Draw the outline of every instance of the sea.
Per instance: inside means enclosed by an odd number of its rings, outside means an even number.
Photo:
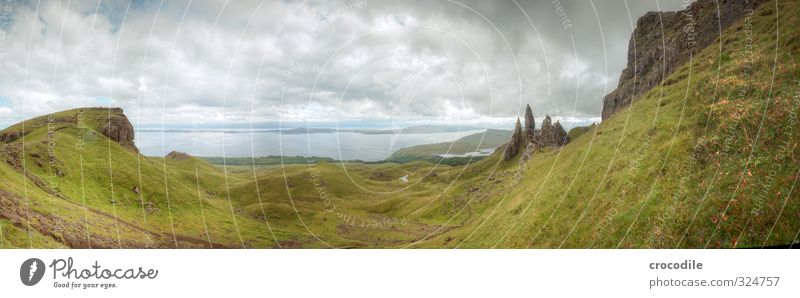
[[[327,132],[294,134],[265,130],[216,130],[212,129],[192,130],[170,129],[166,130],[136,130],[135,141],[142,154],[149,156],[164,156],[172,151],[184,152],[194,156],[205,157],[245,157],[284,156],[325,157],[342,160],[382,161],[399,149],[419,145],[453,141],[468,135],[482,132],[483,130],[469,130],[454,132],[424,133],[407,134],[407,133],[368,134],[357,132]]]

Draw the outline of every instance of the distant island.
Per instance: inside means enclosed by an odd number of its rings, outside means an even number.
[[[491,154],[494,150],[507,142],[511,135],[511,130],[487,129],[487,130],[462,137],[454,141],[421,145],[398,149],[386,160],[368,162],[360,160],[338,160],[326,157],[282,156],[244,157],[200,157],[208,162],[215,165],[240,166],[265,166],[287,164],[311,164],[321,162],[352,163],[378,164],[383,163],[405,163],[415,161],[423,161],[454,166],[462,165],[479,160]],[[445,132],[453,127],[441,126],[415,126],[399,130],[408,133],[423,131],[427,133],[436,133],[431,131]],[[385,132],[380,130],[370,132],[374,134]]]
[[[136,132],[165,132],[169,133],[188,132],[244,133],[268,133],[291,134],[341,133],[382,134],[421,134],[444,133],[450,133],[485,129],[480,127],[472,126],[440,125],[418,125],[395,129],[363,129],[341,128],[313,127],[301,127],[282,129],[240,129],[236,130],[232,129],[210,129],[206,128],[200,129],[178,128],[162,129],[154,129],[150,128],[144,129],[137,129]]]

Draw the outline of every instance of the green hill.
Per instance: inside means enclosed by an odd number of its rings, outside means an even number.
[[[241,167],[225,168],[213,166],[203,160],[175,153],[166,158],[151,158],[138,154],[131,140],[119,137],[128,133],[123,128],[130,125],[120,109],[89,108],[66,111],[29,120],[0,132],[4,136],[2,151],[5,161],[0,167],[0,247],[147,248],[212,248],[331,247],[385,247],[423,237],[432,227],[391,211],[397,204],[408,204],[395,198],[395,189],[402,188],[409,198],[418,198],[417,204],[424,204],[423,198],[431,197],[448,182],[428,174],[444,171],[429,163],[386,164],[378,165],[321,163],[266,169]],[[402,176],[409,176],[409,182],[398,181]]]
[[[392,161],[407,158],[417,158],[434,156],[442,154],[462,155],[469,152],[474,152],[483,149],[493,149],[498,147],[507,142],[511,135],[511,130],[488,129],[483,132],[473,134],[460,138],[456,141],[431,144],[419,145],[400,149],[394,152],[387,160]]]
[[[575,139],[581,135],[595,128],[596,124],[593,124],[589,126],[585,126],[575,127],[569,130],[568,134],[568,138],[571,140]]]

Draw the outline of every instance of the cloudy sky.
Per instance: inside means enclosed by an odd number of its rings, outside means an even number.
[[[613,90],[626,60],[629,36],[638,17],[651,10],[678,10],[683,0],[518,1],[378,1],[372,0],[328,1],[30,1],[0,0],[0,126],[55,111],[88,106],[121,106],[136,123],[200,124],[293,121],[367,121],[393,119],[437,123],[504,123],[521,114],[526,103],[533,105],[536,116],[550,114],[564,120],[599,118],[603,95]]]

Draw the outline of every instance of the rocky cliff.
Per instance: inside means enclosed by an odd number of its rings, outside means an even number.
[[[102,134],[129,149],[138,152],[138,148],[136,146],[134,141],[135,135],[133,127],[121,108],[114,108],[109,111],[108,115],[102,115],[98,116],[98,121],[103,124],[100,130]]]
[[[655,87],[679,67],[689,61],[691,55],[705,48],[715,41],[721,32],[766,0],[749,0],[745,1],[723,0],[716,1],[708,0],[700,0],[677,12],[650,12],[639,18],[629,43],[628,62],[619,79],[618,87],[604,98],[602,116],[604,120],[622,108],[627,106],[645,92]]]

